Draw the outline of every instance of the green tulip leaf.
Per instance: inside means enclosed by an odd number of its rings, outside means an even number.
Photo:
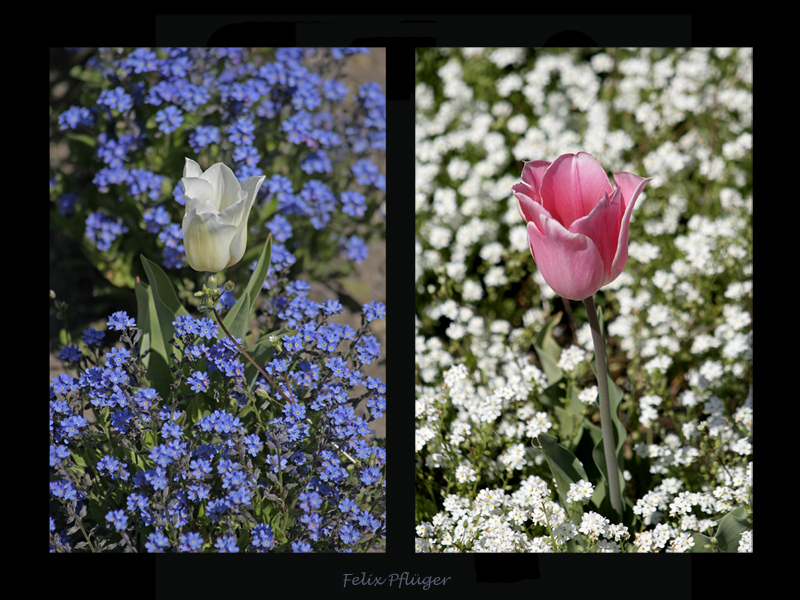
[[[543,328],[536,337],[533,344],[543,369],[548,379],[550,386],[560,380],[563,376],[563,371],[558,366],[558,362],[562,349],[555,340],[552,334],[553,330],[560,321],[562,314],[559,312],[549,319]]]
[[[171,310],[174,316],[181,315],[188,315],[188,312],[180,301],[167,274],[155,263],[141,255],[141,259],[150,285],[154,290],[154,294],[165,306]]]
[[[579,398],[579,391],[577,386],[573,385],[569,387],[569,391],[565,406],[555,405],[554,410],[559,422],[559,428],[558,432],[561,439],[569,442],[568,446],[575,449],[582,438],[584,417],[585,405]]]
[[[244,341],[250,314],[255,305],[258,295],[262,288],[270,267],[271,259],[272,238],[271,233],[267,239],[245,290],[236,303],[223,320],[225,326],[233,336]]]
[[[244,337],[247,332],[249,317],[249,303],[250,301],[249,294],[246,290],[239,300],[223,319],[223,323],[233,337],[239,340],[244,344]]]
[[[252,310],[259,293],[262,289],[271,265],[272,237],[270,233],[266,241],[256,266],[247,285],[246,291],[250,296],[250,303],[249,310]]]
[[[97,141],[94,137],[87,134],[78,133],[67,131],[64,136],[68,138],[87,145],[92,148],[96,148]]]
[[[137,281],[135,288],[138,308],[138,317],[137,322],[142,332],[140,340],[140,351],[142,358],[142,364],[145,370],[149,381],[164,398],[171,382],[171,374],[167,358],[168,354],[162,333],[158,313],[157,302],[152,293],[152,289]]]
[[[207,394],[194,394],[186,407],[186,414],[189,423],[197,423],[204,417],[211,413],[215,407],[212,399]]]
[[[720,521],[714,536],[717,548],[715,549],[710,536],[697,532],[692,534],[694,544],[690,551],[692,553],[707,553],[717,551],[727,553],[737,553],[741,534],[752,529],[750,519],[744,506],[740,506],[727,513]]]
[[[606,467],[605,455],[602,434],[595,444],[591,454],[594,462],[601,474],[602,478],[597,484],[592,499],[596,506],[600,507],[607,514],[612,514],[612,509],[610,497],[608,490],[608,473]],[[619,480],[621,497],[625,505],[624,489],[625,481],[621,469],[617,467],[619,471]],[[614,433],[615,442],[619,442],[619,437],[615,428]],[[618,463],[621,463],[621,457],[618,451]]]
[[[717,530],[716,537],[721,551],[734,553],[738,552],[738,547],[741,535],[744,532],[753,529],[744,506],[740,506],[727,513],[720,521]]]
[[[168,277],[159,266],[142,255],[141,260],[148,278],[149,287],[138,281],[135,287],[138,309],[139,326],[143,331],[140,343],[140,349],[144,357],[142,361],[147,373],[147,377],[162,397],[166,397],[172,381],[172,375],[170,369],[173,346],[169,343],[174,334],[173,323],[177,314],[189,314],[179,300]]]
[[[694,544],[690,550],[691,553],[711,553],[713,550],[710,537],[699,532],[695,532],[691,534]]]
[[[537,438],[555,480],[562,506],[566,508],[568,504],[567,498],[569,491],[570,484],[575,483],[582,479],[588,481],[589,479],[581,463],[573,453],[557,443],[557,438],[548,434],[540,434]]]

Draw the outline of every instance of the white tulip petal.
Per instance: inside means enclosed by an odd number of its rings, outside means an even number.
[[[186,203],[186,212],[183,220],[184,246],[189,264],[194,270],[217,272],[240,261],[245,252],[247,240],[247,221],[259,189],[266,177],[253,175],[240,183],[231,169],[222,163],[216,163],[204,172],[196,162],[186,159],[182,181]]]
[[[206,201],[187,196],[185,199],[186,201],[186,213],[190,210],[194,210],[199,213],[218,213],[215,205],[208,201]]]
[[[231,260],[230,251],[231,244],[239,232],[239,228],[231,224],[222,222],[217,213],[198,213],[194,210],[190,210],[184,217],[183,224],[184,246],[187,250],[187,259],[191,267],[198,271],[219,272],[228,266]]]
[[[252,176],[241,182],[241,187],[246,193],[249,200],[254,200],[261,186],[266,178],[266,176]]]
[[[192,159],[186,158],[184,168],[183,177],[199,177],[203,175],[203,171],[199,164]]]
[[[216,209],[217,205],[216,200],[216,193],[211,184],[207,181],[200,178],[191,177],[182,179],[182,184],[184,191],[184,196],[187,200],[187,207],[189,198],[202,203],[207,203]]]

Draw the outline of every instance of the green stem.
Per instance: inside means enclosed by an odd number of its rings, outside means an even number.
[[[607,365],[603,335],[601,331],[593,296],[589,297],[583,300],[586,309],[594,344],[597,373],[598,390],[601,426],[608,485],[611,505],[617,516],[617,522],[622,522],[622,503],[620,490],[619,473],[615,449],[615,445],[610,407]]]
[[[209,309],[213,306],[212,302],[214,302],[213,297],[208,296],[204,296],[201,302],[201,309],[204,318],[210,319]],[[216,273],[208,272],[204,272],[204,288],[210,289],[216,287]]]

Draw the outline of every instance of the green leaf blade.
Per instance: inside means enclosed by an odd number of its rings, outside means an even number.
[[[538,439],[541,447],[556,482],[557,490],[561,499],[562,506],[566,508],[568,504],[567,498],[569,491],[570,483],[576,483],[582,479],[588,481],[588,477],[579,459],[571,452],[564,447],[557,443],[557,438],[548,434],[539,434]]]
[[[247,330],[250,314],[254,307],[258,296],[262,288],[268,274],[271,262],[272,236],[269,235],[245,290],[236,303],[223,320],[224,325],[234,337],[244,340]]]
[[[562,350],[556,341],[552,334],[554,329],[561,319],[562,313],[559,312],[549,319],[535,339],[533,345],[549,383],[551,385],[559,381],[563,376],[563,371],[558,365],[558,361]]]
[[[140,348],[142,353],[149,350],[143,361],[149,381],[163,397],[167,396],[172,380],[170,363],[173,352],[170,342],[174,334],[173,322],[178,314],[188,314],[176,295],[169,278],[158,265],[141,255],[141,260],[148,278],[149,287],[138,281],[135,287],[138,307],[139,325],[143,332]]]

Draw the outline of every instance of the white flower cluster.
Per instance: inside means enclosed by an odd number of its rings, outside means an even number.
[[[481,488],[473,501],[461,496],[449,495],[444,501],[444,510],[434,515],[431,521],[424,521],[416,526],[416,551],[421,552],[553,552],[580,534],[586,535],[593,543],[596,552],[620,552],[620,541],[630,537],[627,528],[621,525],[611,525],[607,519],[591,511],[584,513],[579,526],[572,522],[560,504],[553,501],[546,482],[535,475],[524,479],[517,490],[510,494],[501,489]],[[576,501],[585,499],[587,493],[591,496],[592,486],[583,480],[573,489]],[[543,535],[529,536],[524,532],[529,526],[541,531]]]
[[[691,492],[683,490],[684,482],[674,477],[664,478],[660,484],[640,498],[635,504],[633,510],[647,527],[654,526],[636,534],[634,544],[639,552],[686,551],[692,547],[691,534],[695,532],[713,532],[720,519],[737,506],[749,503],[748,497],[752,489],[752,461],[745,467],[735,467],[728,471],[720,471],[720,481],[711,491]],[[746,542],[740,542],[739,551],[753,551],[747,547]],[[665,521],[668,516],[672,521]]]

